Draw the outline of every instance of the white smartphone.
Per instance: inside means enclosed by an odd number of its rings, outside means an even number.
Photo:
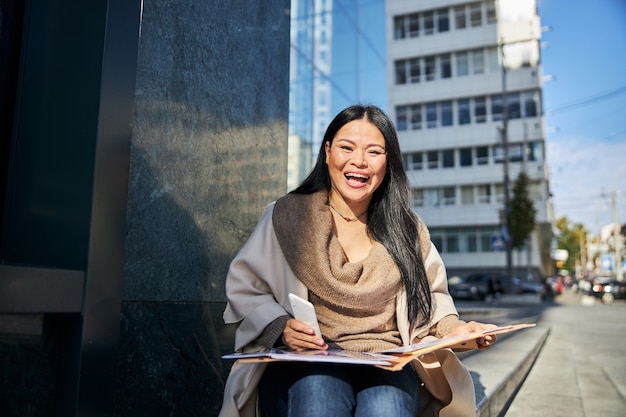
[[[307,324],[313,328],[316,335],[322,337],[319,327],[314,307],[309,301],[305,300],[298,296],[290,292],[289,297],[290,303],[294,314],[294,318],[303,322]]]

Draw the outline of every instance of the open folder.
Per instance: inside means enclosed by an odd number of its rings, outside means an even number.
[[[456,336],[452,336],[439,339],[431,338],[425,341],[407,346],[400,347],[375,353],[369,353],[330,349],[325,351],[319,350],[294,351],[282,349],[273,349],[269,351],[248,353],[235,353],[222,356],[223,359],[234,359],[244,363],[283,361],[318,362],[369,365],[376,366],[390,370],[400,370],[410,361],[422,355],[444,348],[461,349],[472,349],[477,347],[476,340],[484,336],[501,334],[535,326],[535,324],[511,324],[490,329]]]

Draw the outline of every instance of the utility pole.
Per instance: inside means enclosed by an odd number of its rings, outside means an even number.
[[[502,81],[502,126],[500,129],[503,152],[503,180],[504,202],[504,214],[502,217],[502,225],[505,230],[506,273],[511,280],[512,277],[512,242],[509,234],[508,225],[508,220],[510,211],[509,190],[509,157],[508,134],[508,114],[507,91],[507,71],[504,50],[504,42],[501,38],[500,45]]]
[[[618,230],[619,224],[617,218],[617,205],[616,198],[617,192],[613,192],[612,199],[613,234],[614,242],[615,259],[616,275],[616,279],[621,282],[624,278],[624,272],[622,266],[621,249],[623,245],[623,242],[620,242],[621,236]]]

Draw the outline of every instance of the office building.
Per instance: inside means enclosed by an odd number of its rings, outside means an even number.
[[[426,1],[386,0],[389,112],[397,126],[405,163],[412,186],[413,206],[430,228],[433,242],[441,253],[450,275],[461,275],[474,271],[509,271],[521,280],[538,281],[552,272],[550,256],[552,215],[545,147],[544,118],[542,112],[542,72],[540,56],[541,27],[535,0],[495,0],[481,1],[435,0]],[[511,251],[504,250],[507,231],[502,220],[505,209],[505,195],[512,197],[513,184],[522,170],[530,178],[529,195],[536,210],[536,227],[526,245]]]

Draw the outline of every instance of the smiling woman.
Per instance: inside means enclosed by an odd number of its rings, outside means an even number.
[[[396,132],[389,118],[377,107],[356,105],[343,110],[333,120],[325,133],[313,171],[297,189],[269,205],[250,238],[231,264],[226,283],[228,303],[224,316],[226,323],[238,323],[235,350],[239,352],[256,352],[282,346],[297,351],[339,349],[361,352],[378,352],[415,343],[425,338],[467,333],[494,327],[474,322],[467,323],[460,320],[447,289],[445,268],[426,227],[411,207],[409,183],[404,170]],[[472,378],[450,350],[427,365],[421,357],[396,373],[371,366],[310,363],[235,363],[227,382],[221,416],[254,415],[250,408],[257,400],[265,416],[338,416],[369,415],[401,417],[416,417],[422,407],[434,406],[433,417],[442,408],[457,417],[471,417],[476,410]],[[314,307],[322,337],[317,336],[309,325],[293,318],[289,296],[290,292],[310,301]],[[420,405],[421,386],[434,387],[441,395]],[[495,336],[485,336],[478,344],[484,349],[495,341]],[[437,371],[444,386],[437,386],[433,378],[433,366]]]

